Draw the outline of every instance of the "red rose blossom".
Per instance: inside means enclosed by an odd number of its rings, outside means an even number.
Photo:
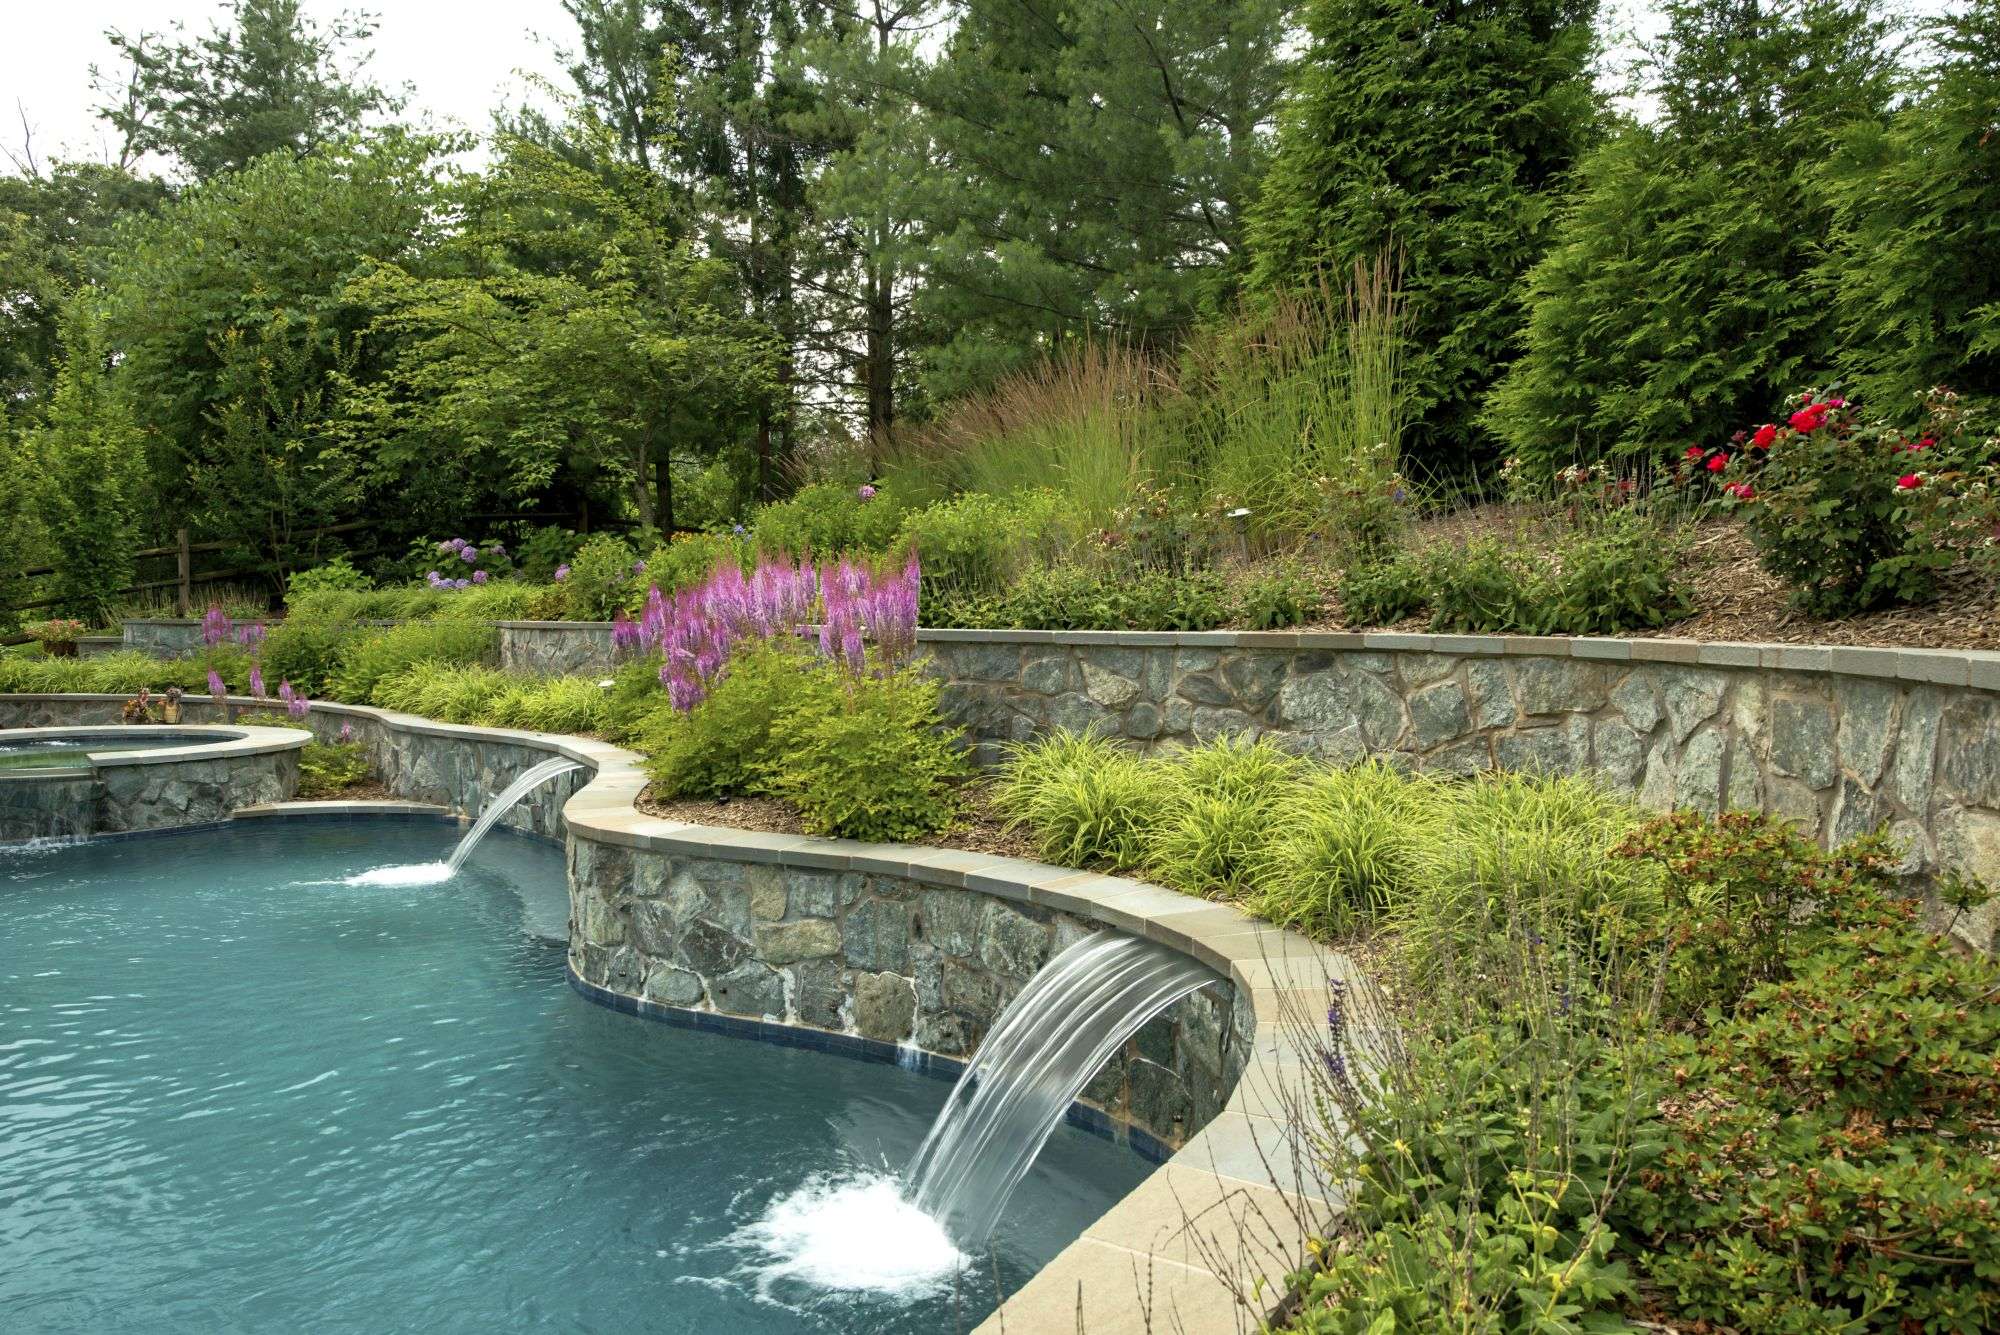
[[[1751,484],[1744,481],[1727,485],[1723,490],[1740,501],[1749,501],[1753,499],[1755,494]]]
[[[1790,415],[1789,422],[1793,429],[1803,433],[1811,433],[1824,425],[1826,419],[1827,405],[1822,403],[1815,403]]]
[[[1774,443],[1777,433],[1777,428],[1771,424],[1766,424],[1759,427],[1751,438],[1751,444],[1756,448],[1767,449]]]
[[[1719,453],[1710,458],[1706,465],[1707,471],[1719,473],[1727,467],[1728,461],[1728,455]]]
[[[1690,445],[1684,453],[1684,458],[1691,460],[1699,459],[1704,452],[1701,446],[1695,445]]]
[[[1898,478],[1896,485],[1897,489],[1905,491],[1918,489],[1922,484],[1922,479],[1920,475],[1914,474],[1907,474]]]

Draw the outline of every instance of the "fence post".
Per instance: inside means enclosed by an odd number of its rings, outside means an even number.
[[[191,615],[192,605],[191,555],[188,529],[183,527],[176,530],[176,546],[178,589],[178,613],[184,619]]]

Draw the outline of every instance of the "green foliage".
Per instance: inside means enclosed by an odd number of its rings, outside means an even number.
[[[1341,573],[1339,594],[1346,623],[1353,626],[1383,626],[1395,624],[1423,609],[1428,597],[1425,564],[1408,553],[1399,553],[1391,557],[1353,565]]]
[[[373,588],[373,582],[367,575],[356,569],[345,556],[338,556],[321,564],[292,573],[285,582],[288,602],[294,602],[302,595],[333,591],[365,591]]]
[[[655,547],[646,560],[646,569],[637,582],[642,588],[656,585],[668,595],[702,583],[720,566],[733,563],[741,565],[746,554],[746,544],[726,533],[676,533],[670,541]]]
[[[514,546],[517,575],[524,581],[543,583],[551,580],[556,569],[571,562],[583,539],[573,530],[553,525],[534,528]]]
[[[1012,747],[993,791],[993,807],[1008,820],[1008,828],[1026,828],[1043,859],[1060,866],[1137,870],[1149,862],[1152,836],[1162,816],[1162,775],[1159,765],[1142,760],[1114,742],[1097,735],[1058,729],[1042,740]]]
[[[633,607],[641,596],[634,567],[637,559],[631,548],[623,539],[611,534],[597,534],[583,543],[570,563],[570,571],[563,584],[566,611],[570,617],[579,620],[610,620],[616,612]]]
[[[1293,564],[1278,564],[1261,569],[1240,585],[1237,592],[1240,620],[1245,627],[1254,630],[1277,630],[1300,626],[1315,617],[1321,609],[1321,595],[1316,582],[1308,572]]]
[[[297,798],[308,800],[331,798],[368,781],[371,776],[365,748],[359,743],[329,743],[310,742],[300,753]]]
[[[1227,623],[1233,611],[1229,588],[1220,574],[1204,570],[1180,576],[1164,571],[1131,572],[1066,564],[1030,570],[1000,598],[954,600],[926,613],[926,624],[1076,630],[1208,630]]]
[[[1864,421],[1854,406],[1825,400],[1814,392],[1791,401],[1798,408],[1766,451],[1743,450],[1727,477],[1752,479],[1753,498],[1745,505],[1748,526],[1765,569],[1789,586],[1793,602],[1811,616],[1846,616],[1894,603],[1926,601],[1935,594],[1937,575],[1952,563],[1953,552],[1933,540],[1920,523],[1924,498],[1900,486],[1898,479],[1934,467],[1948,467],[1959,434],[1936,420],[1936,403],[1917,437],[1934,443],[1914,453],[1912,435],[1884,421]]]
[[[1163,818],[1150,830],[1148,869],[1164,883],[1185,893],[1224,897],[1240,890],[1274,834],[1279,809],[1301,772],[1301,761],[1271,743],[1224,736],[1176,755],[1171,767],[1159,767],[1172,784],[1163,791]]]
[[[428,657],[387,675],[374,685],[371,700],[376,705],[452,723],[571,734],[594,734],[604,727],[607,715],[606,691],[593,679],[580,677],[543,677],[509,673],[476,663],[461,664]]]
[[[804,488],[789,499],[759,508],[750,522],[757,554],[823,560],[850,552],[883,553],[893,544],[904,514],[891,488],[870,489],[873,495],[863,497],[861,488],[835,483],[817,483]]]
[[[1424,604],[1430,606],[1434,631],[1544,635],[1610,635],[1664,625],[1692,612],[1678,536],[1661,524],[1626,510],[1614,510],[1551,538],[1526,535],[1510,542],[1493,536],[1430,548],[1420,557]],[[1384,579],[1384,598],[1402,591],[1394,581]]]
[[[65,693],[104,694],[129,694],[143,688],[158,692],[176,686],[188,692],[206,691],[206,673],[213,662],[233,686],[241,686],[247,667],[240,658],[162,660],[141,652],[122,652],[89,658],[59,658],[20,654],[0,654],[0,692],[42,694]]]
[[[1516,285],[1550,243],[1559,188],[1592,139],[1597,116],[1591,85],[1594,4],[1581,0],[1442,7],[1413,0],[1314,0],[1303,12],[1313,42],[1280,132],[1279,145],[1250,221],[1258,283],[1297,288],[1399,251],[1408,323],[1403,379],[1412,423],[1411,452],[1435,469],[1460,472],[1485,450],[1473,418],[1496,371],[1508,362],[1521,321]]]
[[[1640,949],[1662,953],[1661,1013],[1666,1019],[1693,1020],[1710,1011],[1731,1015],[1750,989],[1789,978],[1792,957],[1819,949],[1834,933],[1866,920],[1893,898],[1893,855],[1885,839],[1871,834],[1826,852],[1779,818],[1751,811],[1726,812],[1712,818],[1681,810],[1648,822],[1620,844],[1616,855],[1654,863],[1663,869],[1664,914],[1656,923],[1644,925]]]
[[[835,712],[840,694],[836,672],[824,662],[772,646],[758,646],[732,654],[727,670],[690,712],[654,711],[642,727],[637,744],[646,757],[653,792],[663,797],[714,797],[762,791],[766,776],[782,755],[773,736],[779,718],[794,712],[817,718]]]
[[[1713,443],[1831,360],[1833,325],[1810,275],[1830,229],[1829,209],[1811,183],[1822,169],[1832,133],[1844,125],[1882,118],[1891,94],[1883,28],[1867,0],[1784,0],[1751,6],[1720,6],[1708,0],[1668,0],[1662,45],[1649,56],[1649,94],[1661,108],[1656,123],[1627,126],[1582,164],[1578,196],[1563,216],[1549,252],[1528,277],[1525,349],[1492,396],[1485,419],[1514,454],[1545,472],[1611,454],[1650,455],[1677,442]]]
[[[939,707],[940,683],[913,667],[898,672],[841,679],[833,699],[816,701],[817,708],[789,708],[771,720],[769,759],[763,764],[759,787],[795,806],[808,833],[874,841],[914,840],[948,827],[958,812],[957,784],[969,770],[958,729],[947,729]]]
[[[1080,518],[1062,495],[1045,488],[998,496],[973,492],[906,513],[895,546],[918,552],[921,568],[921,596],[925,606],[999,595],[1029,566],[1047,564],[1062,557],[1077,540]]]
[[[1438,836],[1424,841],[1413,856],[1411,882],[1389,903],[1387,916],[1397,935],[1398,950],[1413,975],[1436,987],[1471,987],[1496,967],[1511,938],[1525,934],[1548,944],[1546,948],[1600,961],[1616,953],[1630,931],[1654,928],[1662,916],[1661,871],[1656,865],[1614,855],[1623,838],[1640,824],[1640,814],[1629,800],[1605,792],[1588,779],[1501,772],[1448,789]]]
[[[1940,384],[1969,395],[2000,396],[2000,168],[1993,151],[1994,106],[2000,105],[2000,4],[1976,0],[1936,24],[1933,33],[1943,60],[1924,72],[1921,98],[1884,125],[1868,120],[1849,127],[1818,183],[1833,204],[1830,252],[1815,277],[1821,290],[1831,295],[1840,351],[1836,369],[1863,400],[1884,406],[1912,403]]]
[[[370,632],[350,622],[293,616],[275,624],[268,632],[260,652],[267,676],[272,681],[290,680],[296,688],[312,696],[324,695],[349,650]]]
[[[583,735],[601,733],[607,722],[607,693],[596,678],[573,676],[545,677],[509,675],[509,685],[476,722],[491,726],[564,734]]]
[[[39,521],[56,556],[54,590],[60,612],[97,624],[106,624],[115,595],[131,582],[141,446],[128,406],[115,394],[107,372],[107,351],[98,312],[75,302],[61,324],[65,358],[52,387],[44,424],[25,438],[25,474],[30,474]]]
[[[357,703],[373,703],[377,685],[412,664],[429,660],[460,666],[491,662],[497,651],[497,633],[490,624],[446,621],[423,621],[407,623],[364,635],[350,643],[343,652],[337,668],[328,681],[328,692],[341,700]]]
[[[1316,768],[1283,800],[1269,821],[1270,835],[1256,860],[1247,907],[1259,916],[1323,940],[1338,937],[1373,919],[1412,887],[1424,842],[1453,837],[1447,824],[1451,795],[1432,777],[1406,774],[1376,760],[1348,768]]]
[[[1686,1316],[1785,1335],[1832,1330],[1975,1333],[2000,1325],[2000,1122],[2000,966],[1898,921],[1848,931],[1789,960],[1791,978],[1755,988],[1703,1038],[1670,1043],[1658,1061],[1673,1074],[1666,1151],[1625,1202],[1631,1224],[1658,1254],[1648,1257],[1648,1275]]]

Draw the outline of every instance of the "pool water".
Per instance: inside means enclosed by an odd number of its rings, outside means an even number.
[[[1062,1127],[1014,1199],[991,1251],[960,1277],[896,1296],[823,1289],[754,1246],[776,1201],[897,1170],[913,1153],[950,1086],[895,1067],[644,1021],[594,1005],[565,985],[560,931],[565,915],[561,850],[497,830],[450,883],[402,889],[344,883],[368,867],[440,858],[457,834],[442,823],[247,822],[244,828],[0,852],[0,1328],[9,1331],[446,1331],[929,1332],[965,1330],[1150,1171],[1126,1149]]]
[[[212,743],[223,739],[211,735],[176,733],[141,735],[126,733],[110,733],[103,736],[47,738],[23,742],[0,739],[0,774],[11,770],[90,769],[89,753],[164,749]]]

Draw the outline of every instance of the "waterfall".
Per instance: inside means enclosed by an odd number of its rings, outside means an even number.
[[[476,846],[500,818],[534,790],[562,775],[582,767],[576,762],[561,758],[553,758],[537,764],[521,774],[488,804],[472,827],[459,842],[446,861],[375,868],[348,878],[346,883],[354,885],[419,885],[440,882],[456,874]]]
[[[953,1090],[905,1174],[905,1193],[923,1212],[942,1222],[960,1246],[977,1247],[989,1238],[1010,1195],[1084,1086],[1129,1037],[1172,1003],[1214,980],[1213,972],[1163,945],[1100,931],[1056,954],[1006,1007]]]
[[[554,758],[535,765],[517,778],[494,800],[487,806],[473,826],[461,840],[447,860],[449,871],[456,874],[474,848],[497,821],[531,792],[561,775],[582,768],[577,762],[559,758]]]

